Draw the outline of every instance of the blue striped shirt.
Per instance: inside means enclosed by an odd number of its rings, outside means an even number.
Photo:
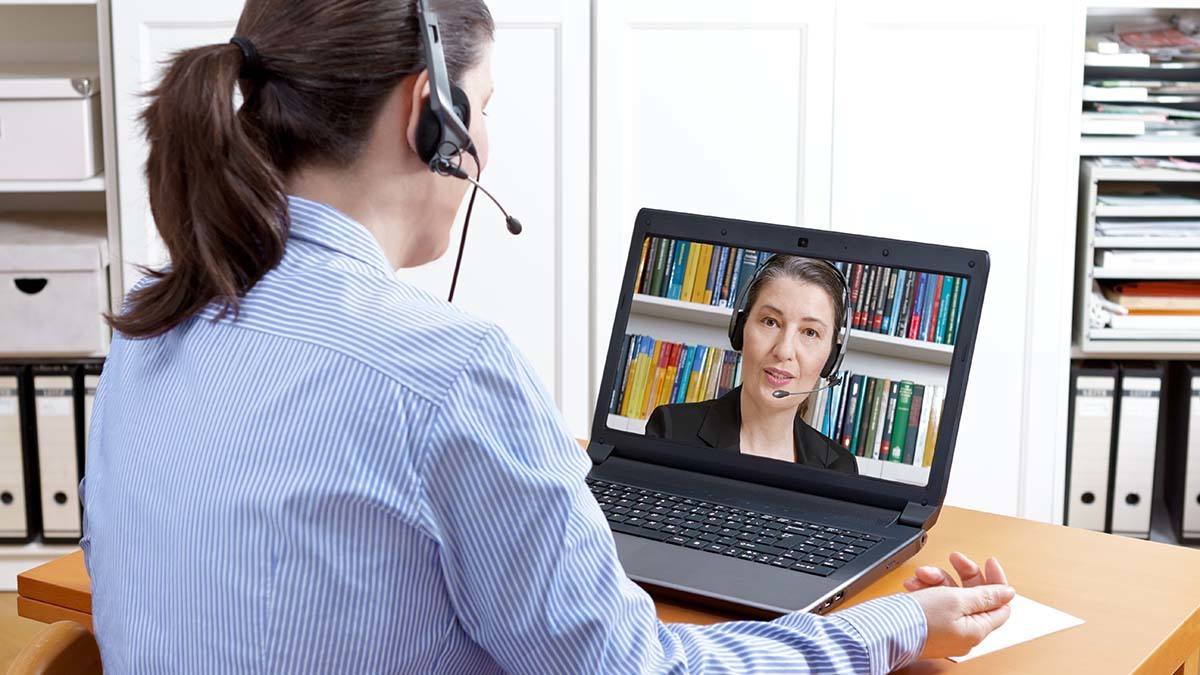
[[[885,672],[910,662],[924,645],[924,612],[908,595],[883,598],[828,616],[795,613],[770,622],[734,622],[705,626],[659,623],[651,598],[623,574],[608,527],[584,480],[590,465],[530,367],[502,331],[398,280],[369,231],[330,207],[294,197],[289,200],[291,229],[283,261],[245,295],[239,315],[220,318],[215,307],[153,339],[115,338],[95,402],[84,486],[86,563],[93,583],[93,619],[107,672],[404,672],[408,673]]]

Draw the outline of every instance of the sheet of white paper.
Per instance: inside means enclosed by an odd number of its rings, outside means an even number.
[[[957,657],[949,657],[952,661],[961,662],[1014,645],[1085,623],[1080,619],[1025,597],[1017,594],[1010,603],[1012,609],[1010,617],[1003,625],[991,633],[978,645],[965,655]]]

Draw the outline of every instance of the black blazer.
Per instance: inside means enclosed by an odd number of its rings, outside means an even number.
[[[686,444],[695,444],[697,440],[712,448],[740,451],[740,431],[741,425],[740,402],[741,386],[716,399],[693,403],[663,405],[654,409],[647,422],[646,436],[666,439]],[[797,463],[857,475],[857,462],[851,453],[807,424],[797,414],[794,426],[794,443]]]

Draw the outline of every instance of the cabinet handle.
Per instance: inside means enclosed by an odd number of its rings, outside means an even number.
[[[46,287],[49,279],[43,278],[18,278],[13,281],[19,290],[25,294],[32,295],[39,293]]]

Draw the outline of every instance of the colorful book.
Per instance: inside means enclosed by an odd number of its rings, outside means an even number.
[[[967,291],[968,280],[964,278],[959,279],[959,293],[956,308],[956,318],[951,327],[951,333],[948,340],[949,344],[956,344],[958,329],[961,322],[963,308]]]
[[[893,269],[889,277],[889,286],[884,302],[884,309],[880,328],[879,332],[883,334],[890,334],[893,318],[896,312],[898,303],[898,298],[897,289],[903,285],[904,270]]]
[[[911,382],[905,380],[900,383],[897,393],[897,399],[893,422],[889,455],[889,461],[900,462],[904,454],[904,447],[906,439],[908,420],[911,407],[913,389]]]
[[[871,402],[874,396],[877,379],[872,377],[864,377],[864,385],[861,390],[859,409],[856,413],[855,432],[850,449],[852,454],[859,456],[866,448],[866,440],[870,419]]]
[[[903,446],[904,450],[901,461],[906,464],[913,465],[914,461],[917,435],[918,435],[920,413],[923,402],[924,389],[923,385],[912,384],[911,404],[909,410],[905,442]]]
[[[901,337],[906,337],[911,309],[911,303],[915,292],[916,280],[920,273],[914,272],[908,272],[905,284],[905,290],[902,299],[898,315],[895,321],[895,329],[892,334]]]
[[[940,428],[940,424],[942,409],[944,404],[945,388],[940,386],[935,388],[934,396],[930,410],[928,428],[925,449],[922,466],[927,467],[931,466],[936,448],[936,443]]]
[[[854,401],[854,410],[850,429],[848,450],[853,454],[857,454],[857,450],[863,415],[865,407],[864,403],[868,379],[865,375],[858,375],[854,377],[859,378],[858,391]]]
[[[934,338],[934,342],[941,344],[944,343],[948,319],[950,311],[950,302],[955,282],[954,278],[946,277],[941,290],[941,298],[938,307],[938,313]]]
[[[677,240],[671,247],[668,256],[669,263],[667,267],[668,280],[665,285],[662,297],[678,299],[686,265],[685,257],[690,244],[689,242]]]
[[[730,299],[730,293],[734,280],[737,250],[729,247],[725,247],[725,254],[723,257],[723,263],[724,269],[722,275],[721,293],[718,299],[718,306],[727,307],[731,306]]]
[[[923,273],[918,273],[918,281],[914,288],[914,293],[913,306],[909,318],[909,327],[906,337],[910,339],[918,339],[926,288],[931,275]]]
[[[919,465],[923,462],[928,434],[928,423],[936,387],[932,386],[926,386],[921,407],[921,413],[918,419],[918,433],[915,445],[916,452],[921,459],[915,464]]]
[[[889,402],[892,381],[887,379],[882,379],[878,388],[878,400],[876,404],[878,420],[871,442],[870,451],[867,456],[873,459],[880,459],[881,445],[883,437],[884,427],[886,426],[887,410]]]
[[[851,436],[853,428],[855,410],[862,378],[860,375],[853,375],[851,378],[843,408],[841,427],[841,433],[839,441],[843,448],[849,450],[851,443]]]
[[[922,339],[932,342],[936,334],[937,320],[940,315],[940,309],[942,290],[944,286],[945,276],[938,274],[930,292],[930,303],[927,307],[925,323],[926,327],[923,333]]]
[[[705,253],[701,260],[702,269],[704,270],[704,282],[702,290],[699,287],[700,285],[698,280],[698,290],[697,297],[692,301],[707,305],[711,305],[712,295],[715,280],[716,268],[715,261],[719,259],[719,247],[712,245],[705,245]]]
[[[895,415],[895,410],[899,386],[900,382],[894,381],[890,385],[885,420],[885,424],[881,441],[879,459],[885,461],[890,458],[891,440]]]

